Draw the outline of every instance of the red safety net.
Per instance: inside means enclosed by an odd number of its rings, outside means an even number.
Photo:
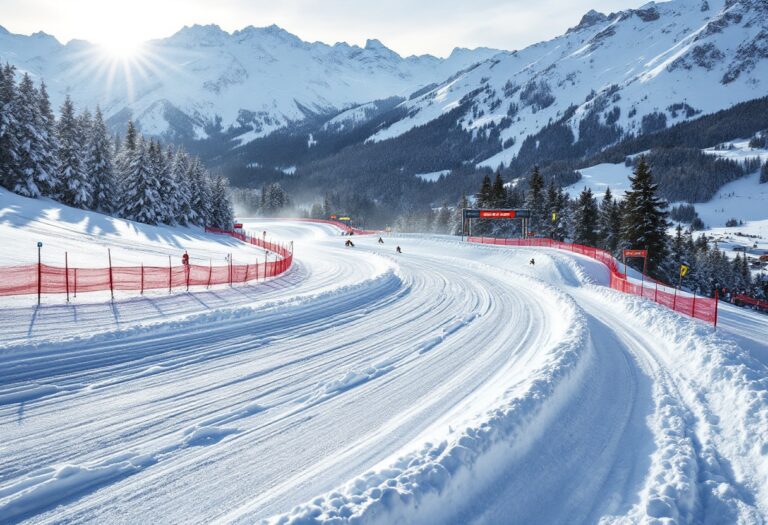
[[[735,304],[739,306],[749,305],[761,310],[768,311],[768,302],[759,300],[755,298],[742,294],[734,294],[731,300]]]
[[[606,265],[610,271],[610,287],[625,293],[640,296],[665,306],[679,313],[717,325],[718,299],[699,296],[680,291],[673,287],[645,276],[641,282],[630,280],[625,273],[620,270],[620,264],[609,252],[592,247],[540,238],[532,239],[507,239],[484,237],[469,237],[467,241],[475,243],[509,246],[553,248],[581,254],[597,260]]]
[[[291,267],[293,260],[292,248],[287,245],[249,237],[235,232],[206,228],[207,232],[225,234],[277,254],[271,261],[266,255],[264,261],[243,265],[230,263],[226,266],[183,265],[162,267],[144,265],[128,267],[117,266],[104,268],[63,268],[42,264],[8,267],[1,269],[4,277],[0,282],[0,296],[32,294],[55,294],[64,293],[73,294],[105,290],[140,291],[158,289],[178,290],[187,289],[191,286],[205,286],[241,283],[280,275]]]

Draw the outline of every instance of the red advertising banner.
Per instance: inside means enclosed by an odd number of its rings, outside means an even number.
[[[516,210],[480,210],[480,218],[497,219],[511,219],[516,218]]]
[[[624,257],[647,257],[647,250],[646,250],[625,249],[623,252]]]
[[[243,224],[241,223],[236,223],[233,225],[234,229],[241,229],[243,228]]]

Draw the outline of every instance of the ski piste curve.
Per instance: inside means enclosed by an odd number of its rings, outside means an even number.
[[[284,278],[253,286],[77,306],[51,305],[39,315],[29,336],[31,308],[11,304],[0,317],[0,427],[5,440],[0,447],[0,521],[56,522],[379,523],[586,523],[606,522],[759,523],[768,516],[768,350],[768,324],[760,316],[725,307],[718,331],[641,299],[604,288],[608,273],[600,263],[581,256],[544,249],[465,245],[450,237],[415,236],[355,238],[355,248],[345,248],[338,230],[329,225],[269,220],[270,234],[296,241],[296,263]]]

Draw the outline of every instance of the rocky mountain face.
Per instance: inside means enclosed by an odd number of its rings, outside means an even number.
[[[674,0],[610,14],[588,11],[579,24],[560,37],[518,51],[504,52],[401,105],[405,117],[374,133],[368,140],[385,141],[464,107],[456,123],[475,136],[498,136],[502,149],[479,163],[494,168],[522,154],[535,155],[538,148],[544,157],[550,142],[573,144],[581,154],[588,154],[628,136],[645,134],[745,101],[768,95],[768,3],[763,0]]]

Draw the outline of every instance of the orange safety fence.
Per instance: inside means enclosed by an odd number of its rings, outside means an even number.
[[[229,231],[206,228],[206,232],[226,234],[276,254],[272,261],[266,255],[263,262],[258,261],[251,264],[235,264],[230,260],[226,266],[200,265],[190,264],[173,266],[169,260],[169,266],[112,266],[105,268],[91,268],[59,267],[41,264],[7,267],[0,269],[4,277],[0,281],[0,296],[35,294],[73,294],[98,291],[139,291],[161,289],[172,290],[182,288],[187,289],[191,286],[205,286],[241,283],[280,275],[291,267],[293,260],[292,246],[251,238]]]
[[[618,261],[607,251],[592,247],[542,238],[530,239],[510,239],[486,237],[468,237],[468,241],[475,243],[509,246],[554,248],[584,255],[599,261],[609,268],[610,274],[610,287],[624,293],[640,296],[665,306],[679,313],[717,325],[718,307],[717,291],[715,298],[698,296],[681,291],[671,286],[644,276],[641,282],[629,279],[627,275],[621,271]]]

